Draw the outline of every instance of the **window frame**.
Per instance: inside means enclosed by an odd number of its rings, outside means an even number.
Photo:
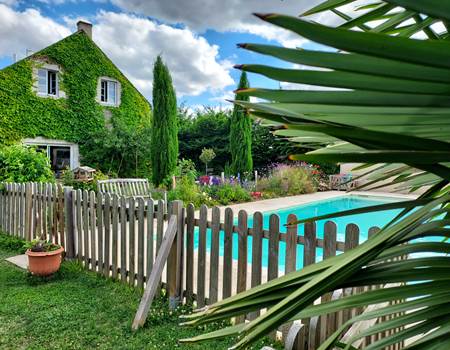
[[[60,97],[59,82],[59,71],[57,70],[47,68],[43,67],[44,68],[38,68],[37,71],[37,80],[38,78],[37,87],[37,95],[43,97],[47,97],[58,98]],[[41,76],[40,72],[45,72],[45,85],[45,89],[41,90],[41,83],[40,78],[44,76],[44,75]],[[52,83],[50,76],[52,74],[54,74],[55,79],[54,83],[55,85],[56,86],[52,87]],[[51,93],[51,88],[54,88],[55,92],[56,93]]]
[[[55,96],[59,96],[58,72],[51,70],[47,70],[47,91],[48,95]],[[54,93],[52,93],[52,91],[54,88]],[[53,82],[53,78],[54,76],[54,80]],[[54,83],[54,87],[53,85]]]
[[[111,107],[119,107],[121,99],[120,93],[121,95],[121,86],[119,81],[115,79],[107,77],[100,77],[98,82],[97,95],[97,100],[101,105]],[[114,93],[112,96],[112,91]]]

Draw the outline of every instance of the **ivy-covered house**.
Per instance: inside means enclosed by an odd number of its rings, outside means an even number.
[[[76,168],[81,162],[86,163],[83,156],[93,151],[89,143],[94,138],[114,132],[115,128],[125,128],[127,132],[115,133],[116,137],[126,138],[137,130],[149,127],[151,116],[151,108],[149,103],[92,40],[92,24],[80,21],[76,32],[56,43],[26,58],[0,70],[0,144],[7,144],[21,142],[27,145],[34,145],[46,152],[51,161],[52,167],[56,173],[67,167]],[[97,166],[102,160],[89,156],[88,165]],[[124,154],[121,165],[127,158]],[[123,140],[124,145],[130,140]]]

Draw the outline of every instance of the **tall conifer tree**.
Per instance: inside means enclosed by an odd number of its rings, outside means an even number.
[[[247,111],[243,108],[235,104],[231,120],[230,131],[230,150],[232,159],[231,168],[234,173],[243,175],[252,171],[253,167],[253,163],[251,149],[252,133],[252,123]],[[242,89],[249,88],[249,84],[246,73],[244,71],[241,75],[238,89]],[[249,97],[236,93],[235,100],[249,101]]]
[[[155,186],[161,185],[164,179],[173,174],[176,167],[178,152],[177,108],[176,95],[172,84],[172,80],[168,69],[163,62],[159,55],[154,63],[153,78],[153,105],[151,163],[152,163],[152,181]]]

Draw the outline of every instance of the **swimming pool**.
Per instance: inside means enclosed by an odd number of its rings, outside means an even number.
[[[397,198],[371,196],[349,195],[345,195],[334,198],[312,202],[274,211],[263,212],[263,228],[268,230],[269,224],[269,219],[272,214],[277,214],[280,219],[280,232],[286,232],[285,224],[289,214],[294,214],[299,218],[306,218],[323,215],[346,210],[393,202],[401,200]],[[344,241],[345,237],[345,228],[347,224],[354,223],[360,228],[360,243],[367,239],[369,229],[374,226],[382,227],[386,224],[401,211],[398,209],[367,213],[354,215],[332,219],[337,225],[337,241]],[[279,251],[279,269],[284,271],[285,259],[285,242],[280,242]],[[263,238],[262,266],[267,268],[268,262],[268,240]],[[316,221],[316,232],[317,238],[323,238],[324,225],[327,220]],[[302,267],[303,263],[303,245],[297,245],[297,269]],[[238,240],[237,233],[233,233],[233,259],[238,259]],[[220,231],[220,256],[223,256],[224,231]],[[251,255],[252,238],[248,236],[248,255],[249,263],[251,263]],[[316,261],[320,261],[323,255],[322,248],[316,248]],[[208,251],[211,243],[211,230],[207,231],[207,247]],[[194,248],[196,249],[198,245],[198,230],[194,238]],[[253,227],[253,216],[250,215],[248,219],[248,227]],[[298,230],[298,235],[303,235],[303,225],[299,225]],[[237,224],[237,218],[234,223]]]

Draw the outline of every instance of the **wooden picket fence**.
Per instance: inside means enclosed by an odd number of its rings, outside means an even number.
[[[61,185],[41,183],[2,183],[0,194],[0,228],[2,231],[25,240],[31,240],[45,235],[47,239],[64,246],[66,245],[65,226],[64,190]]]
[[[357,224],[348,224],[345,228],[345,241],[338,241],[336,224],[328,220],[320,239],[314,223],[305,223],[303,235],[299,235],[297,225],[290,225],[285,229],[277,214],[270,215],[268,229],[264,228],[262,212],[253,213],[253,227],[248,227],[249,216],[244,209],[235,214],[231,208],[222,209],[217,207],[210,209],[203,205],[197,213],[192,203],[183,208],[181,201],[166,203],[162,200],[155,201],[150,198],[120,196],[116,194],[75,190],[51,184],[20,184],[4,183],[0,192],[0,229],[4,232],[28,240],[46,233],[49,239],[64,246],[67,258],[77,259],[87,268],[100,274],[143,289],[153,268],[170,216],[175,215],[177,219],[177,237],[174,244],[180,258],[167,262],[160,287],[166,287],[173,300],[193,302],[202,307],[293,271],[301,265],[306,266],[318,261],[317,248],[322,248],[324,259],[356,247],[359,243],[360,232]],[[364,310],[349,310],[312,319],[302,320],[289,327],[283,326],[280,330],[285,339],[289,338],[295,349],[316,349],[320,343],[353,315]],[[356,288],[322,296],[322,301],[362,291]],[[387,334],[382,334],[365,339],[362,347]],[[293,213],[287,218],[287,223],[295,222],[298,218]],[[369,235],[375,234],[379,229],[374,226],[369,231]],[[246,319],[254,319],[259,313],[250,313]],[[396,350],[402,347],[387,347],[388,350]]]

